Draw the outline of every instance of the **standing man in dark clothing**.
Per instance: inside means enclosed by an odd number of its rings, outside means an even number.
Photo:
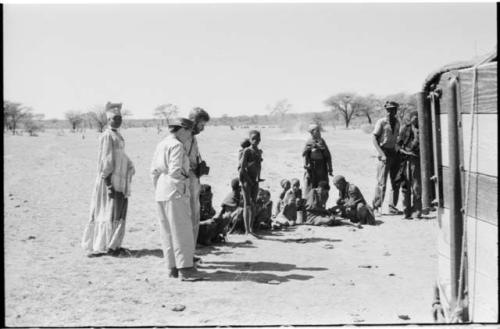
[[[384,106],[386,110],[386,116],[378,120],[374,128],[372,140],[378,155],[379,163],[377,169],[377,184],[375,192],[375,196],[372,204],[375,211],[379,210],[382,206],[385,196],[387,176],[389,175],[392,189],[389,201],[389,213],[396,214],[400,213],[396,206],[398,201],[399,191],[399,185],[396,179],[400,166],[400,157],[398,153],[397,137],[400,129],[400,124],[396,116],[399,104],[392,101],[387,101]]]
[[[398,138],[398,143],[402,160],[401,169],[401,185],[403,196],[403,212],[406,219],[421,218],[422,211],[421,194],[420,164],[419,153],[419,142],[418,119],[417,111],[410,112],[408,121],[402,129]]]
[[[306,170],[304,177],[305,193],[306,198],[311,189],[317,188],[320,181],[324,181],[328,182],[328,175],[332,176],[332,163],[331,154],[325,141],[321,136],[321,127],[317,124],[311,124],[308,130],[312,137],[307,141],[302,155],[304,158],[304,167]]]

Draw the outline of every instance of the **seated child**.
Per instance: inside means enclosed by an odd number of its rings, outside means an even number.
[[[279,196],[279,200],[277,201],[276,206],[275,214],[278,215],[282,209],[283,205],[283,200],[288,190],[290,189],[291,185],[290,181],[286,179],[282,179],[280,183],[280,185],[283,189],[280,194]]]
[[[292,190],[294,193],[297,211],[297,217],[296,224],[302,224],[306,215],[305,210],[306,212],[306,200],[302,198],[302,191],[300,187],[300,181],[296,178],[295,178],[291,180]]]
[[[254,222],[254,229],[260,230],[265,229],[271,229],[272,207],[271,195],[269,191],[260,188],[257,195],[256,208],[256,214]]]
[[[197,243],[201,244],[208,245],[215,241],[218,237],[221,232],[217,228],[217,220],[212,218],[216,213],[212,205],[212,199],[213,195],[211,191],[211,186],[207,184],[202,184],[200,191],[200,221],[199,232],[197,240]]]

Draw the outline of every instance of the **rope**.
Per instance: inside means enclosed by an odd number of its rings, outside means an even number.
[[[457,303],[451,319],[453,323],[458,321],[462,314],[463,306],[463,289],[462,288],[464,284],[465,274],[465,260],[467,257],[467,222],[469,203],[470,181],[472,160],[472,156],[474,137],[474,129],[475,117],[477,113],[477,67],[483,63],[479,63],[473,67],[472,91],[471,108],[471,117],[470,140],[469,150],[468,169],[468,173],[465,177],[466,181],[465,200],[465,205],[463,209],[463,213],[464,217],[463,224],[462,250],[459,281],[458,288],[459,289],[458,294]],[[476,279],[474,276],[474,297],[476,292],[475,285]]]

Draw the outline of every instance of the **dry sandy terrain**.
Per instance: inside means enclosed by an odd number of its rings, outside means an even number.
[[[381,216],[379,226],[366,226],[361,229],[345,226],[328,228],[300,226],[292,230],[269,233],[264,239],[248,244],[243,236],[230,236],[227,244],[198,249],[203,259],[200,269],[211,280],[197,283],[185,283],[167,278],[163,263],[152,188],[148,173],[152,152],[160,138],[155,129],[127,129],[122,131],[126,141],[126,152],[135,163],[137,172],[133,182],[124,247],[131,249],[132,257],[118,258],[108,256],[88,258],[79,243],[88,216],[90,195],[96,173],[97,133],[88,131],[84,140],[80,134],[57,135],[53,130],[36,137],[5,135],[4,166],[5,305],[7,326],[85,326],[307,324],[431,323],[432,282],[436,276],[435,219],[405,221],[399,216]],[[333,154],[334,173],[340,173],[359,186],[367,199],[372,200],[375,181],[376,162],[369,135],[357,130],[330,130],[323,134]],[[239,143],[248,130],[209,126],[199,140],[203,156],[211,168],[211,175],[201,181],[212,185],[216,210],[228,191],[230,179],[235,176]],[[278,193],[280,178],[303,177],[301,154],[307,133],[282,133],[276,129],[262,129],[264,187],[269,187],[274,201]],[[171,310],[175,304],[184,304],[185,310],[178,312]],[[329,203],[337,197],[334,190]],[[400,319],[405,314],[410,320]]]

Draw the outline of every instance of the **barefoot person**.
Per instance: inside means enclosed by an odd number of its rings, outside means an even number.
[[[190,281],[200,279],[194,265],[193,260],[195,245],[193,233],[193,225],[191,218],[189,182],[189,159],[183,145],[191,135],[192,121],[182,118],[175,118],[169,121],[169,135],[159,143],[155,151],[151,167],[151,172],[155,193],[155,199],[158,208],[160,227],[160,234],[164,257],[168,268],[170,277],[179,277],[184,281]]]
[[[331,154],[327,145],[323,138],[321,136],[321,127],[317,124],[311,124],[308,129],[312,137],[307,141],[304,149],[302,155],[304,159],[304,167],[306,171],[304,175],[305,195],[307,195],[311,189],[318,187],[318,183],[321,181],[328,181],[328,175],[332,176],[332,163]]]
[[[201,157],[196,136],[204,130],[205,125],[210,119],[209,114],[203,109],[199,107],[195,107],[190,113],[188,118],[193,122],[193,127],[190,135],[185,144],[185,147],[188,153],[190,166],[189,173],[190,207],[191,207],[191,216],[194,240],[196,243],[198,235],[200,222],[200,177],[203,175],[208,174],[208,167]]]
[[[249,134],[250,146],[243,150],[239,167],[239,177],[243,194],[244,207],[244,211],[243,215],[244,217],[245,233],[257,237],[253,230],[253,224],[256,213],[256,201],[259,188],[259,180],[261,169],[262,153],[258,146],[261,140],[260,131],[252,130]]]
[[[108,126],[99,139],[98,161],[97,168],[98,172],[93,191],[91,201],[90,219],[85,228],[82,241],[82,247],[90,253],[103,253],[118,254],[125,234],[125,223],[130,192],[131,179],[135,172],[133,164],[124,151],[125,142],[118,130],[122,122],[121,110],[122,104],[107,102],[105,109],[108,122]]]

